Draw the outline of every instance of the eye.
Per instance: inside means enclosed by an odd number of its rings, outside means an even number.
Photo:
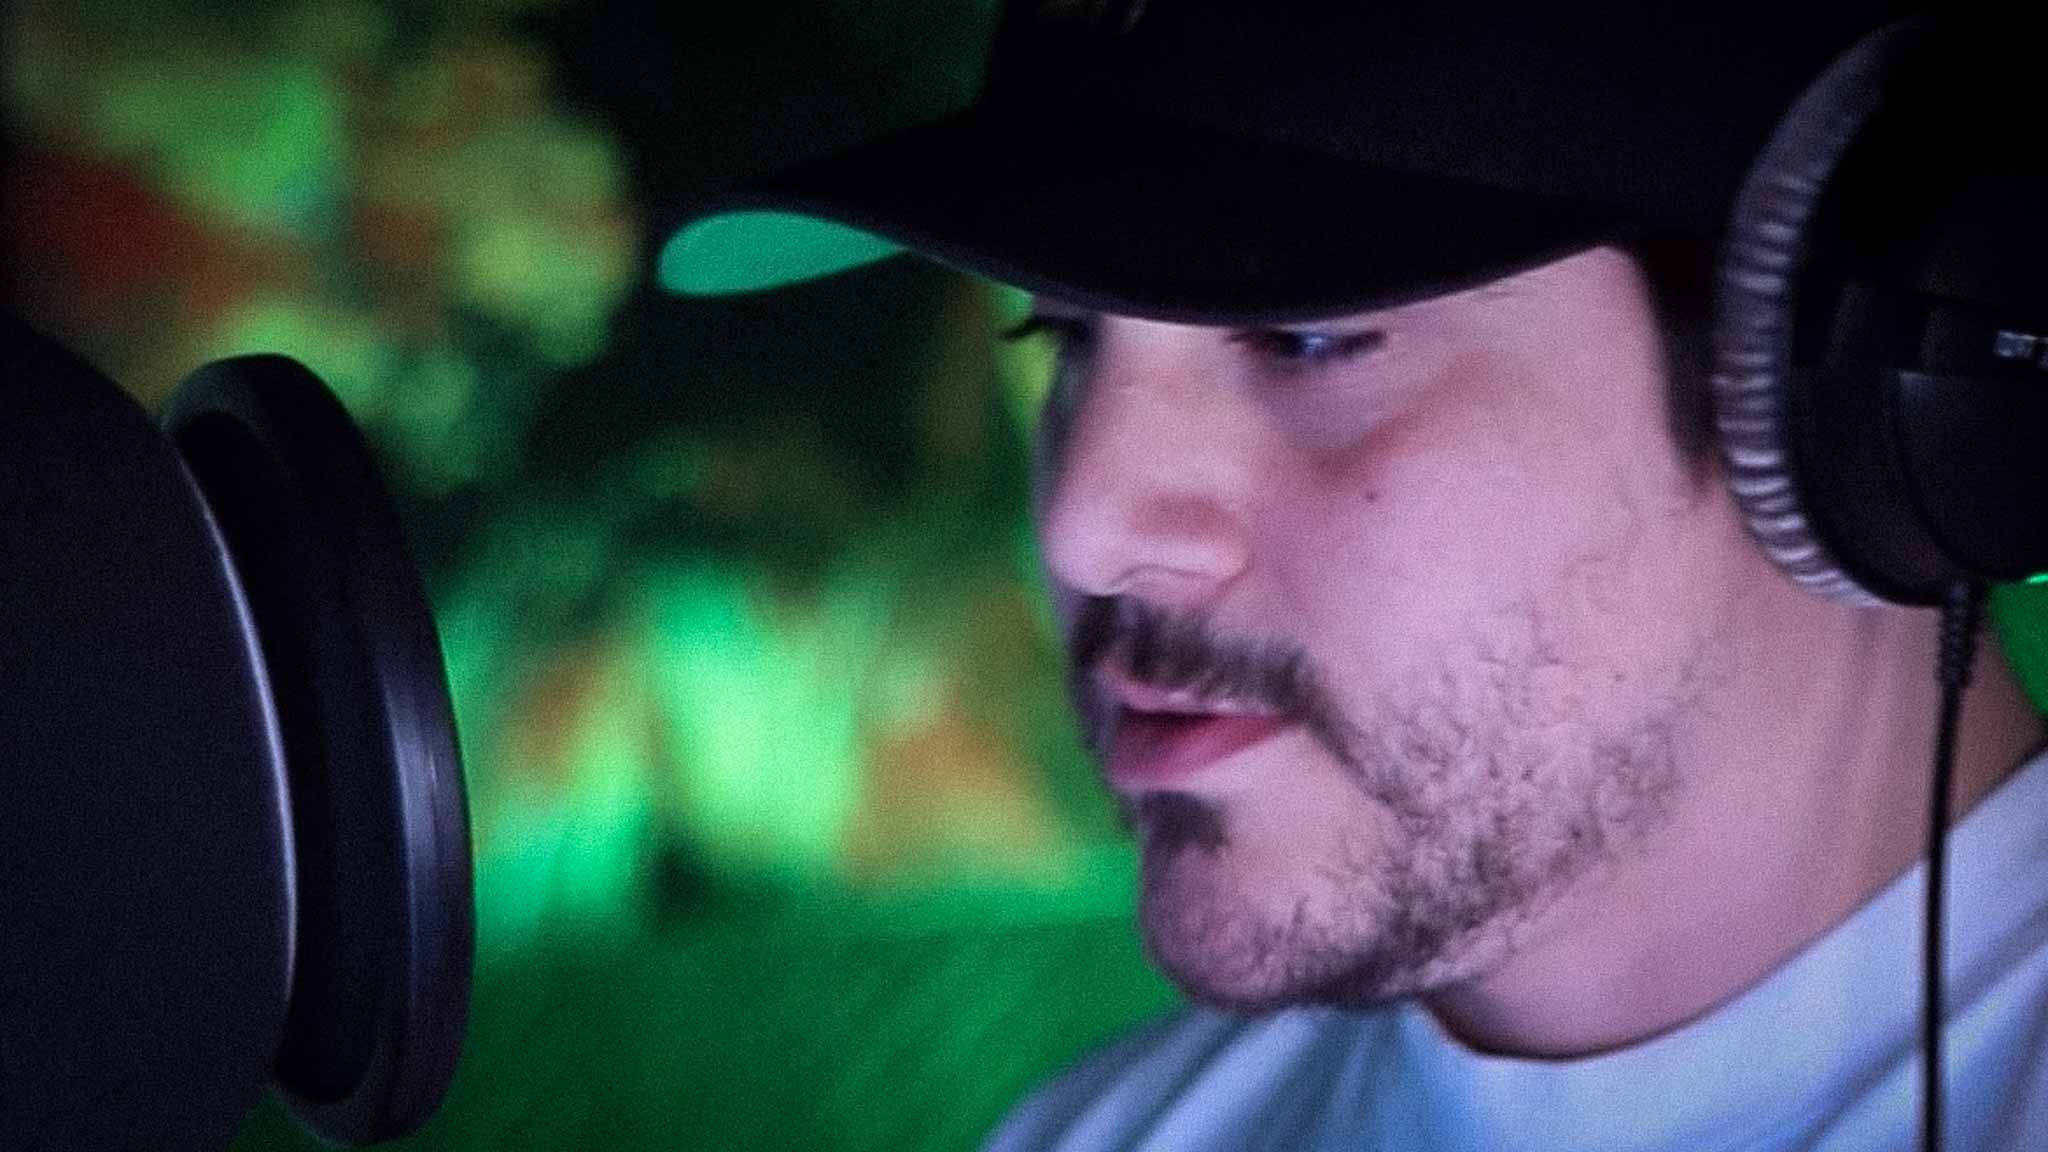
[[[1004,341],[1017,342],[1043,335],[1054,337],[1063,355],[1083,347],[1094,338],[1094,325],[1083,317],[1035,312],[1020,323],[999,333]]]
[[[1386,342],[1386,332],[1379,330],[1365,330],[1354,332],[1333,332],[1279,328],[1262,328],[1237,333],[1230,338],[1232,342],[1248,348],[1263,360],[1283,369],[1299,369],[1348,359],[1374,352]]]
[[[1085,315],[1071,315],[1034,310],[1025,320],[999,333],[1005,342],[1020,342],[1047,335],[1054,340],[1055,361],[1040,410],[1039,431],[1042,443],[1056,459],[1063,449],[1093,353],[1097,333],[1095,317]]]

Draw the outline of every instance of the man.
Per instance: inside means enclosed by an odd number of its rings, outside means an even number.
[[[1841,1147],[1892,1146],[1912,1131],[1917,898],[1902,877],[1921,853],[1936,618],[1926,611],[1838,606],[1792,586],[1749,540],[1712,460],[1691,460],[1670,434],[1656,318],[1636,261],[1605,246],[1482,288],[1305,328],[1229,330],[1050,312],[1071,329],[1070,415],[1050,465],[1041,540],[1054,581],[1083,600],[1075,640],[1106,774],[1143,840],[1141,923],[1150,953],[1194,999],[1229,1011],[1198,1011],[1088,1063],[1016,1114],[994,1147],[1122,1147],[1139,1130],[1166,1147],[1748,1147],[1802,1147],[1828,1130]],[[2042,723],[1987,640],[1958,751],[1955,963],[1962,971],[2025,947],[2027,985],[1995,990],[2038,1005],[2038,931],[2003,918],[2039,912],[2041,770],[1974,811],[2043,741]],[[2003,1108],[2046,1103],[2031,1042],[1983,1040],[2002,1067],[1955,1074],[1957,1131],[1997,1136]],[[1952,1007],[1979,1028],[2033,1030],[2043,1018],[1966,998]],[[1991,829],[2033,836],[2034,854],[1992,865]]]
[[[759,201],[847,217],[949,260],[1038,289],[1030,332],[1059,338],[1062,370],[1047,416],[1037,505],[1041,544],[1073,653],[1076,706],[1143,851],[1139,919],[1148,951],[1198,1006],[1091,1056],[1024,1102],[993,1137],[991,1148],[1906,1148],[1915,1136],[1919,909],[1938,620],[1927,610],[1843,605],[1795,587],[1751,541],[1700,425],[1700,264],[1666,263],[1657,235],[1700,253],[1775,109],[1880,15],[1845,3],[1753,41],[1733,14],[1288,10],[1158,2],[1153,5],[1016,5],[981,106],[964,118],[792,178]],[[1993,638],[1984,640],[1957,744],[1947,1023],[1952,1146],[2019,1148],[2048,1138],[2048,1071],[2037,1036],[2048,1021],[2048,733]],[[1027,159],[1004,166],[983,142],[999,132]],[[1111,95],[1156,116],[1139,132]]]

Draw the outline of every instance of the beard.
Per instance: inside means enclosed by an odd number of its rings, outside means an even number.
[[[1340,707],[1298,649],[1285,652],[1304,695],[1293,709],[1308,739],[1274,741],[1259,752],[1277,760],[1270,787],[1214,797],[1174,792],[1149,793],[1125,802],[1125,818],[1143,840],[1139,922],[1148,955],[1192,1000],[1251,1013],[1299,1003],[1359,1007],[1469,981],[1504,963],[1532,923],[1584,878],[1643,842],[1666,819],[1680,782],[1673,735],[1690,704],[1697,656],[1638,677],[1638,704],[1623,723],[1598,724],[1585,707],[1601,677],[1563,667],[1533,644],[1502,643],[1501,635],[1533,637],[1540,631],[1527,618],[1435,668],[1420,689],[1365,709]],[[1211,637],[1183,619],[1163,631],[1183,668],[1226,667],[1244,651],[1280,652],[1271,642],[1251,646]],[[1203,644],[1214,640],[1219,663],[1198,658]],[[1143,637],[1148,622],[1125,612],[1125,622]]]

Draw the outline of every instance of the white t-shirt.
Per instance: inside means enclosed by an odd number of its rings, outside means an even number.
[[[1764,981],[1692,1024],[1626,1050],[1578,1060],[1540,1061],[1481,1055],[1452,1039],[1413,1001],[1363,1012],[1305,1008],[1246,1018],[1196,1008],[1157,1022],[1084,1060],[1025,1100],[993,1135],[989,1152],[1240,1149],[1309,1150],[1684,1150],[1690,1152],[1912,1149],[1918,1145],[1923,865],[1906,874]],[[1980,1151],[2048,1148],[2048,754],[2025,765],[1974,809],[1951,833],[1944,1046],[1946,1149]]]

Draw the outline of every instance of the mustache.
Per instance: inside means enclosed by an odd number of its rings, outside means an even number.
[[[1355,764],[1353,731],[1325,687],[1324,679],[1301,645],[1275,638],[1252,638],[1223,634],[1200,614],[1173,613],[1152,604],[1122,596],[1088,597],[1079,605],[1069,643],[1067,685],[1091,747],[1099,757],[1116,707],[1104,699],[1093,677],[1106,661],[1117,660],[1130,678],[1164,690],[1191,690],[1202,700],[1252,706],[1304,725],[1314,738],[1346,764]]]

